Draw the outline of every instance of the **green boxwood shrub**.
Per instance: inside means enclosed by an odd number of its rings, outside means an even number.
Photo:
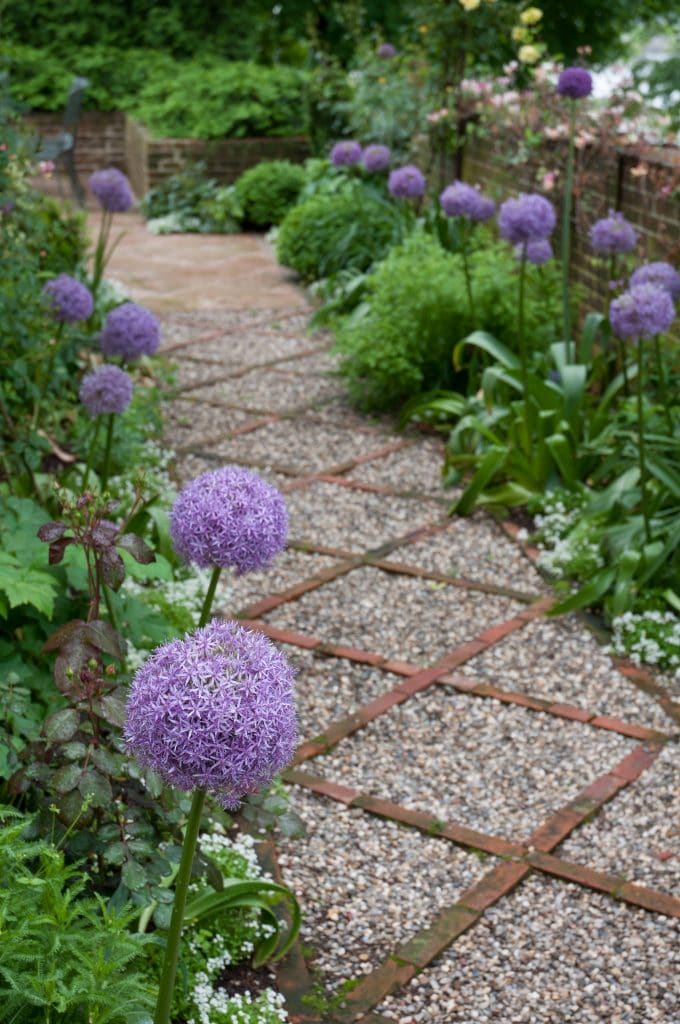
[[[358,186],[331,196],[321,195],[309,199],[290,210],[281,225],[277,241],[277,256],[280,263],[295,270],[305,282],[327,278],[343,270],[365,271],[375,262],[382,259],[391,247],[401,241],[405,230],[404,220],[398,207],[394,203]]]
[[[243,173],[236,183],[236,196],[242,207],[246,224],[261,228],[267,228],[280,223],[290,209],[297,201],[306,179],[304,167],[284,160],[262,162]]]
[[[366,303],[339,328],[338,347],[344,356],[342,370],[348,381],[351,397],[357,404],[374,409],[395,408],[422,391],[459,385],[465,381],[456,377],[452,365],[453,346],[474,329],[485,329],[512,347],[517,347],[517,262],[507,245],[492,242],[471,254],[471,269],[476,310],[474,321],[470,315],[461,256],[445,252],[435,238],[418,231],[391,252],[368,279]],[[540,347],[556,338],[560,316],[558,271],[545,268],[529,268],[525,313],[530,344]]]

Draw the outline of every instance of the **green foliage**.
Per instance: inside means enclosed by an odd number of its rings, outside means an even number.
[[[128,931],[131,916],[126,908],[108,909],[102,899],[84,896],[87,877],[75,867],[66,865],[63,853],[49,842],[27,838],[30,821],[8,808],[0,808],[0,919],[2,935],[0,946],[0,1020],[17,1024],[58,1024],[142,1024],[148,1020],[152,994],[138,967],[144,940]]]
[[[139,206],[149,221],[149,229],[158,233],[183,232],[232,232],[239,229],[243,210],[233,187],[222,187],[213,179],[207,178],[205,162],[199,162],[189,164],[179,172],[165,179],[147,193]]]
[[[302,166],[281,160],[262,162],[243,173],[236,183],[236,196],[242,207],[245,224],[259,228],[266,228],[280,223],[288,211],[297,201],[306,179],[305,171]]]
[[[28,605],[49,619],[53,615],[57,582],[53,573],[45,564],[44,550],[36,536],[38,528],[44,521],[44,512],[36,503],[28,499],[0,495],[0,610],[0,618],[7,619],[10,609]]]
[[[665,60],[643,61],[636,64],[633,70],[636,87],[643,92],[645,98],[655,100],[671,119],[672,127],[677,131],[680,127],[680,94],[677,89],[680,81],[680,56],[672,56]]]
[[[472,289],[475,299],[475,318],[470,311],[461,256],[445,252],[434,238],[419,231],[388,255],[367,281],[365,302],[341,325],[337,344],[344,357],[342,372],[346,375],[353,400],[368,408],[394,408],[426,389],[465,385],[465,375],[455,373],[451,357],[454,347],[475,324],[484,325],[512,346],[516,345],[515,261],[505,245],[489,244],[471,254]],[[559,321],[558,282],[555,273],[530,275],[528,291],[527,311],[530,334],[537,346],[544,345]]]
[[[301,203],[289,212],[280,226],[277,242],[277,257],[282,264],[293,268],[305,282],[331,276],[343,270],[364,271],[385,255],[404,236],[405,224],[397,205],[358,184],[333,196],[318,196]]]

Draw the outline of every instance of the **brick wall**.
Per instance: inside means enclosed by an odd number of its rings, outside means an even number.
[[[77,170],[81,178],[85,178],[99,168],[112,166],[125,170],[127,166],[126,151],[126,118],[123,112],[84,111],[79,123],[75,153]],[[25,122],[39,136],[56,135],[62,131],[62,113],[32,112],[25,116]]]

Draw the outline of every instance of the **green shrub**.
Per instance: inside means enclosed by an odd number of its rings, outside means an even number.
[[[245,222],[255,227],[265,228],[279,224],[296,201],[305,182],[305,171],[303,167],[284,160],[262,162],[243,173],[236,183],[236,195],[243,208]]]
[[[366,304],[344,323],[338,335],[338,346],[344,357],[342,371],[348,379],[352,400],[368,408],[393,408],[422,391],[461,384],[452,367],[453,346],[475,328],[486,329],[512,347],[516,347],[517,302],[516,261],[506,245],[493,243],[471,254],[472,285],[476,308],[475,319],[470,316],[461,256],[445,252],[434,238],[420,231],[393,250],[368,280]],[[540,275],[532,269],[528,282],[526,305],[528,334],[534,347],[541,347],[554,337],[559,318],[559,284],[556,273],[542,268]]]
[[[320,196],[312,198],[293,208],[287,215],[280,227],[277,243],[277,256],[280,263],[293,269],[307,282],[331,276],[343,270],[364,271],[386,254],[391,247],[401,241],[405,231],[405,224],[400,210],[395,204],[356,185],[356,187],[332,196]]]

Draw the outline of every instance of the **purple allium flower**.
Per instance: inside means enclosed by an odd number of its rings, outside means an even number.
[[[120,414],[126,409],[132,399],[133,389],[133,383],[131,377],[123,370],[117,366],[110,364],[104,364],[86,375],[82,380],[79,391],[79,398],[90,416],[94,418],[99,415],[115,413]]]
[[[546,239],[538,239],[526,243],[526,260],[531,263],[538,266],[544,264],[553,258],[553,251],[550,242]],[[524,254],[525,245],[520,245],[515,248],[515,256],[520,260]]]
[[[94,172],[89,179],[89,187],[104,210],[111,213],[126,212],[134,205],[134,196],[128,178],[122,171],[112,167]]]
[[[500,207],[498,221],[500,234],[506,240],[515,245],[547,238],[555,228],[556,216],[554,206],[541,195],[521,193],[518,198],[506,200]]]
[[[603,254],[627,253],[634,249],[637,241],[637,235],[631,224],[625,219],[621,213],[610,209],[608,217],[600,219],[593,224],[590,229],[590,238],[593,249],[597,252]]]
[[[642,265],[634,271],[630,278],[630,287],[648,283],[654,284],[666,290],[670,295],[674,302],[680,300],[680,274],[670,263],[659,261]]]
[[[495,205],[494,201],[482,195],[478,189],[459,181],[455,181],[440,194],[440,205],[444,213],[448,216],[465,216],[476,221],[487,220],[495,211]]]
[[[675,316],[675,309],[672,298],[666,289],[651,283],[644,283],[633,287],[611,302],[609,312],[610,323],[615,334],[622,339],[650,338],[667,330]]]
[[[367,146],[363,152],[363,164],[367,171],[373,173],[384,171],[389,167],[391,160],[391,152],[388,146],[381,144],[372,144]]]
[[[557,86],[557,91],[560,95],[575,99],[583,98],[591,94],[593,87],[593,82],[590,74],[586,69],[577,66],[573,66],[564,69],[559,76]]]
[[[360,144],[354,140],[344,140],[334,145],[331,151],[330,157],[331,161],[334,166],[351,166],[360,162],[362,157],[362,149]]]
[[[266,637],[231,621],[215,619],[201,629],[157,648],[135,674],[129,694],[124,734],[127,748],[142,765],[156,771],[166,783],[183,790],[203,789],[215,796],[224,807],[234,810],[245,795],[263,788],[292,759],[297,739],[297,725],[293,699],[294,671],[285,658]]]
[[[119,356],[128,361],[133,361],[144,355],[153,355],[158,349],[160,342],[160,324],[154,314],[146,308],[131,302],[127,302],[110,311],[102,329],[100,342],[102,352],[108,356]]]
[[[287,511],[283,497],[278,490],[253,472],[242,467],[229,465],[219,469],[203,473],[184,487],[175,502],[171,514],[171,535],[178,554],[186,561],[202,567],[234,568],[238,575],[265,567],[285,546],[288,526]]]
[[[48,300],[53,315],[58,322],[73,323],[88,319],[92,313],[94,304],[92,296],[88,288],[79,281],[69,275],[62,273],[47,282],[43,288],[43,292]]]
[[[379,57],[386,58],[392,58],[396,56],[397,52],[396,48],[391,44],[387,42],[381,44],[378,48],[377,53]]]
[[[389,176],[388,183],[388,188],[391,195],[397,198],[419,198],[424,195],[426,188],[426,181],[421,171],[415,165],[406,165],[392,171]]]

